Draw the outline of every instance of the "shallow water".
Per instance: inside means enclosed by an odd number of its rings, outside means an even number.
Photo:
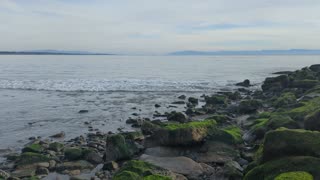
[[[189,96],[199,96],[205,93],[208,94],[221,89],[232,89],[234,83],[249,79],[258,87],[266,77],[277,71],[295,70],[313,64],[320,63],[320,56],[219,56],[213,57],[195,56],[64,56],[0,56],[0,149],[12,148],[19,149],[32,136],[46,137],[64,130],[68,138],[87,133],[89,128],[83,122],[92,121],[92,126],[104,132],[115,131],[120,127],[127,129],[132,129],[125,124],[125,120],[133,113],[137,113],[142,117],[151,117],[155,110],[162,112],[176,110],[175,108],[166,108],[170,103],[178,100],[177,97],[182,94]],[[79,115],[78,111],[84,109],[90,112]],[[163,106],[158,109],[153,106],[157,103]],[[181,104],[177,109],[182,110]]]

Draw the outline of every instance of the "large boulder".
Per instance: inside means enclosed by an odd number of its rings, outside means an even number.
[[[279,75],[281,76],[273,77],[266,78],[262,86],[263,91],[268,92],[277,92],[281,91],[286,88],[288,87],[289,83],[289,77],[286,75]]]
[[[284,93],[273,102],[273,105],[277,108],[283,107],[287,107],[296,103],[297,102],[295,94],[294,94],[290,92],[286,93]]]
[[[320,173],[319,169],[320,165],[320,159],[318,158],[307,156],[296,156],[298,157],[292,156],[294,157],[286,157],[267,162],[254,168],[248,172],[245,176],[244,180],[273,180],[280,175],[284,173],[290,172],[301,171],[307,172],[312,175],[315,180],[320,179]]]
[[[169,121],[174,121],[183,123],[188,121],[187,117],[182,113],[180,112],[173,111],[167,115],[168,122]]]
[[[139,152],[139,148],[137,146],[134,141],[127,139],[122,135],[120,134],[116,134],[118,135],[114,135],[108,136],[108,137],[106,141],[106,149],[104,159],[106,161],[115,161],[129,159],[133,157],[133,155]]]
[[[320,64],[314,64],[316,65],[312,65],[308,68],[311,70],[315,72],[320,72]]]
[[[216,121],[212,120],[206,120],[204,121],[197,121],[186,123],[167,123],[157,126],[155,125],[151,126],[155,129],[151,130],[154,132],[151,137],[151,141],[159,143],[161,145],[175,146],[184,145],[188,145],[200,143],[216,128]]]
[[[315,112],[310,114],[311,115],[306,116],[304,123],[305,130],[306,129],[311,130],[315,130],[320,131],[320,109],[316,111]]]
[[[260,101],[256,100],[245,100],[241,101],[238,107],[238,112],[242,114],[254,113],[255,112],[260,108],[262,107],[262,103]]]
[[[279,128],[279,129],[266,133],[263,145],[262,161],[266,162],[267,161],[281,157],[286,156],[309,156],[320,157],[320,132],[311,131],[305,130],[292,130],[284,128]]]

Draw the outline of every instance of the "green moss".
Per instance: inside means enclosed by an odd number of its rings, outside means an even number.
[[[301,171],[297,171],[295,172],[291,172],[283,173],[279,175],[274,179],[276,180],[313,180],[313,176],[310,173]]]
[[[128,171],[121,171],[121,172],[116,174],[112,179],[115,180],[143,180],[141,176],[140,176],[136,173]]]
[[[58,142],[53,142],[55,143],[51,143],[49,146],[49,149],[57,152],[61,151],[64,147],[64,145],[63,144]]]
[[[235,126],[231,126],[221,129],[216,128],[210,131],[208,138],[208,140],[218,141],[221,142],[229,144],[238,144],[243,142],[241,132],[242,134],[241,129]]]
[[[267,162],[261,165],[256,167],[248,172],[245,176],[244,180],[255,180],[259,179],[268,180],[274,180],[274,178],[281,174],[286,172],[299,171],[304,171],[310,173],[314,178],[315,179],[319,179],[320,177],[320,173],[319,169],[320,165],[320,159],[318,158],[306,156],[298,156],[296,157],[286,157],[272,161]]]
[[[270,112],[263,112],[259,114],[258,117],[260,119],[265,119],[270,117],[272,113]]]
[[[130,159],[135,153],[139,151],[137,147],[132,140],[126,140],[123,135],[119,134],[115,134],[117,135],[112,135],[107,138],[107,146],[106,159],[111,161],[114,160],[114,161],[121,160]]]
[[[143,180],[171,180],[172,178],[164,176],[158,175],[150,175],[145,177],[144,176]]]
[[[293,120],[288,116],[282,115],[275,115],[271,116],[269,121],[268,121],[266,125],[268,126],[268,130],[273,130],[278,128],[283,127],[294,129],[295,128],[299,128],[299,127],[298,123]]]
[[[36,163],[43,162],[49,162],[51,159],[48,157],[44,155],[36,153],[30,152],[25,152],[27,153],[22,153],[20,157],[20,160],[18,161],[18,165],[24,165]]]
[[[277,108],[281,107],[285,107],[289,105],[291,105],[295,103],[296,103],[296,98],[295,94],[294,94],[290,92],[286,93],[284,93],[278,98],[273,102],[273,105]]]
[[[237,144],[240,143],[242,143],[243,139],[242,141],[242,132],[240,128],[236,126],[230,126],[225,128],[222,130],[229,134],[233,137],[233,142]]]
[[[295,120],[302,120],[306,117],[305,116],[314,112],[319,109],[320,109],[320,97],[316,98],[315,98],[309,101],[301,102],[302,106],[280,113],[282,114],[286,114],[288,115]]]
[[[125,139],[135,140],[139,139],[143,139],[144,137],[141,131],[135,131],[133,132],[126,132],[121,134],[125,137]]]
[[[164,128],[168,130],[186,129],[191,128],[208,128],[215,127],[216,123],[217,124],[215,120],[206,120],[202,121],[195,121],[187,123],[167,123],[162,126]]]
[[[113,179],[116,180],[125,180],[134,178],[135,179],[145,179],[150,180],[157,179],[157,177],[160,179],[164,180],[168,180],[172,179],[170,177],[162,176],[159,174],[157,174],[161,171],[166,171],[161,168],[153,165],[149,163],[142,161],[135,160],[131,160],[131,161],[126,162],[122,168],[114,175]]]
[[[205,99],[207,105],[210,105],[208,104],[213,105],[222,104],[226,104],[228,99],[227,98],[226,96],[222,95],[213,95],[211,96],[206,96]]]
[[[40,153],[45,149],[39,144],[33,144],[29,145],[22,149],[23,154],[25,152],[29,152]]]
[[[273,131],[269,131],[265,136],[264,143],[263,158],[262,158],[264,162],[272,159],[277,158],[284,156],[309,156],[320,157],[320,132],[303,130],[295,130],[283,128],[278,129]]]
[[[78,160],[82,158],[83,154],[83,152],[81,148],[78,148],[74,147],[72,148],[66,148],[64,153],[65,155],[65,159],[73,161],[74,160]]]

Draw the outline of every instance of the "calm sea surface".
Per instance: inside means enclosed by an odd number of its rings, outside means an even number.
[[[119,128],[130,129],[124,122],[133,113],[137,113],[142,117],[151,117],[155,110],[162,112],[175,110],[175,108],[167,108],[170,103],[177,100],[178,96],[184,94],[188,96],[199,96],[205,93],[209,94],[222,89],[234,89],[234,83],[249,79],[258,87],[266,77],[277,71],[295,70],[313,64],[320,63],[320,56],[217,56],[213,57],[195,56],[64,56],[15,56],[0,56],[0,150],[8,148],[19,149],[32,136],[40,136],[44,138],[61,131],[65,132],[68,138],[87,133],[89,128],[83,122],[90,121],[93,127],[104,132],[115,131]],[[90,110],[84,114],[79,114],[78,110]],[[163,107],[157,109],[153,106],[157,103]],[[179,106],[177,110],[182,110],[184,106]]]

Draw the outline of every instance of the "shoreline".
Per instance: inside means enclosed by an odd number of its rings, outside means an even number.
[[[239,89],[232,92],[221,92],[211,95],[204,95],[200,98],[180,96],[176,102],[185,104],[187,108],[184,112],[155,113],[155,117],[163,117],[169,121],[152,120],[145,118],[128,119],[127,123],[140,130],[129,132],[109,133],[97,132],[77,137],[64,142],[65,133],[54,134],[51,139],[33,139],[22,149],[22,153],[6,154],[7,161],[0,166],[0,179],[12,179],[16,178],[27,179],[47,178],[86,179],[113,179],[117,180],[128,179],[234,179],[258,179],[262,177],[275,178],[286,172],[301,171],[308,173],[316,179],[320,178],[320,174],[312,167],[303,167],[302,161],[311,162],[320,166],[320,154],[315,150],[319,150],[317,144],[311,141],[320,139],[320,133],[307,130],[320,130],[320,121],[318,112],[320,108],[320,65],[315,65],[290,73],[282,73],[278,76],[267,78],[262,85],[262,90],[254,90],[247,89],[252,85],[247,81],[238,83]],[[291,137],[304,138],[308,140],[302,145],[295,144]],[[286,157],[285,162],[295,162],[298,167],[284,166],[283,161],[276,162]],[[284,167],[284,172],[278,169]],[[199,107],[199,103],[204,103]]]

